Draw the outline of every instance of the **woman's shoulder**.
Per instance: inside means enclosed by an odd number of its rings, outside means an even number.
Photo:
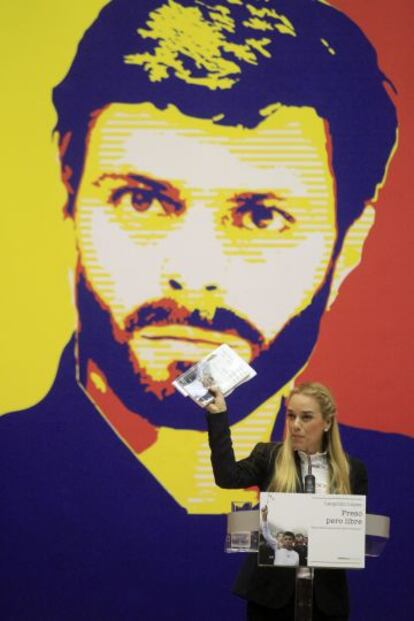
[[[267,461],[273,461],[278,453],[282,445],[282,442],[261,442],[256,444],[252,452],[254,457],[263,459]]]
[[[261,480],[260,487],[261,491],[265,491],[268,487],[274,471],[275,463],[276,458],[281,445],[281,443],[273,442],[261,442],[256,444],[247,460],[251,463],[260,475],[259,479]]]
[[[257,444],[256,443],[255,448],[264,452],[278,452],[282,446],[283,442],[261,442]]]

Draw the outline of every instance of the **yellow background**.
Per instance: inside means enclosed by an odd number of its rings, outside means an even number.
[[[51,0],[30,0],[30,2],[2,2],[0,10],[2,28],[1,47],[2,84],[1,111],[1,200],[0,245],[1,249],[0,360],[0,413],[29,406],[45,395],[54,377],[61,349],[70,336],[75,321],[68,275],[68,269],[73,259],[71,223],[63,220],[64,190],[60,183],[56,144],[52,134],[56,119],[51,97],[52,88],[67,72],[78,42],[85,30],[105,4],[104,0],[71,1]]]

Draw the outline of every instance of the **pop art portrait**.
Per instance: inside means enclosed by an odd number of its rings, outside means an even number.
[[[4,101],[4,119],[15,119],[5,134],[11,149],[3,168],[13,181],[4,222],[4,385],[0,434],[4,510],[1,517],[3,594],[0,603],[2,619],[202,620],[243,618],[242,604],[230,591],[241,558],[224,554],[225,518],[233,500],[257,503],[257,489],[223,490],[214,485],[204,412],[177,392],[171,383],[184,371],[225,342],[252,366],[258,374],[228,399],[234,449],[239,460],[248,455],[257,443],[282,439],[285,399],[298,378],[326,380],[338,396],[345,449],[364,459],[369,475],[368,511],[390,515],[395,528],[384,556],[353,577],[352,619],[408,619],[413,603],[407,584],[411,546],[403,541],[411,505],[412,423],[406,414],[412,386],[403,383],[409,372],[406,313],[399,321],[401,301],[412,306],[407,279],[398,269],[408,255],[407,234],[400,222],[405,197],[397,193],[407,166],[404,132],[407,72],[403,57],[396,62],[385,33],[405,32],[402,24],[380,29],[373,7],[362,10],[357,1],[328,3],[314,0],[225,0],[213,4],[196,0],[114,0],[87,2],[84,8],[65,6],[59,15],[51,2],[34,3],[40,12],[9,7],[9,26],[26,15],[37,53],[24,36],[15,60],[8,46],[11,102]],[[381,20],[392,14],[386,2],[378,2]],[[365,592],[375,587],[380,593],[367,604]],[[409,13],[409,3],[399,0],[402,16]],[[381,269],[385,258],[391,260],[389,271]]]

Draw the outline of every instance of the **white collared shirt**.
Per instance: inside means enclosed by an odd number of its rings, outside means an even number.
[[[288,566],[295,567],[299,566],[299,555],[294,549],[290,550],[283,548],[275,548],[274,565],[277,566]]]

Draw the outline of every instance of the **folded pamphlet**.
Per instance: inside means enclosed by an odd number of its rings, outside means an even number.
[[[199,406],[204,407],[213,401],[214,397],[208,388],[213,385],[217,386],[226,397],[239,385],[250,380],[256,375],[256,371],[237,354],[230,346],[223,344],[216,349],[210,354],[199,362],[192,366],[175,380],[173,384],[178,391],[185,397],[190,396]]]

